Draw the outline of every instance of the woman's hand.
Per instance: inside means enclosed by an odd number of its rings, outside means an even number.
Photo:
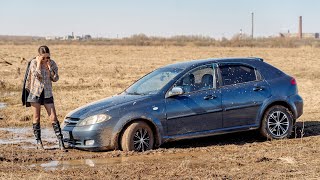
[[[51,70],[51,62],[50,64],[51,60],[49,58],[46,62],[46,67],[50,72]]]

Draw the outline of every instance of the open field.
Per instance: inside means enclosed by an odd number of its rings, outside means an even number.
[[[67,153],[60,152],[53,148],[39,153],[32,148],[21,148],[25,146],[34,146],[27,142],[0,146],[0,178],[24,178],[28,179],[41,178],[46,179],[50,177],[60,179],[77,178],[81,179],[102,178],[112,179],[117,178],[125,179],[130,178],[157,178],[162,179],[191,178],[250,179],[284,179],[288,178],[301,179],[320,178],[320,59],[320,48],[225,48],[184,46],[186,47],[168,46],[147,47],[137,46],[102,46],[80,45],[54,45],[49,47],[52,53],[51,57],[55,60],[59,67],[60,80],[53,84],[55,102],[59,120],[62,121],[64,116],[70,111],[89,102],[119,93],[141,76],[155,69],[164,65],[187,60],[213,57],[246,57],[250,56],[261,57],[267,62],[277,67],[296,78],[299,89],[299,94],[304,98],[304,114],[298,121],[297,138],[274,141],[264,141],[264,139],[254,137],[256,132],[239,133],[166,144],[160,149],[142,153],[127,153],[116,151],[95,153],[71,150]],[[19,46],[9,45],[0,45],[0,103],[6,103],[7,107],[0,109],[0,127],[30,127],[32,115],[30,110],[21,105],[21,89],[26,66],[25,60],[35,56],[38,46],[24,45]],[[84,165],[53,169],[47,169],[37,163],[44,164],[54,161],[62,164],[77,159]],[[13,137],[10,131],[0,130],[0,139],[9,139]],[[41,119],[43,126],[50,127],[49,121],[43,108]],[[95,163],[96,158],[105,159],[105,163]],[[20,136],[32,138],[31,131]],[[94,163],[82,163],[90,160]],[[51,141],[46,145],[52,145]]]

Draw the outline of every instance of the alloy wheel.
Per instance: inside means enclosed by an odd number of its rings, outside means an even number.
[[[272,113],[271,113],[268,118],[267,121],[267,126],[270,132],[273,136],[280,137],[286,134],[287,133],[289,128],[290,122],[286,114],[281,111],[276,111]]]
[[[135,132],[133,140],[134,144],[134,149],[137,151],[142,152],[146,150],[147,150],[150,145],[150,136],[147,130],[142,128],[140,129],[139,129]]]

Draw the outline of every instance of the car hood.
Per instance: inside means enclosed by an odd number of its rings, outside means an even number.
[[[75,118],[79,118],[81,119],[86,117],[89,115],[90,115],[95,112],[105,109],[107,110],[107,108],[123,104],[124,103],[128,103],[130,102],[139,100],[147,98],[145,96],[137,95],[129,95],[123,94],[125,95],[117,95],[110,97],[102,99],[98,101],[93,102],[80,107],[70,112],[65,116],[68,117]]]

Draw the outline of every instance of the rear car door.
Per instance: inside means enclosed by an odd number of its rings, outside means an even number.
[[[170,97],[166,98],[167,124],[167,131],[168,135],[179,135],[189,133],[199,132],[207,130],[212,130],[222,128],[222,119],[221,96],[220,90],[217,90],[216,86],[217,78],[216,72],[213,64],[209,64],[194,69],[185,74],[182,78],[177,81],[174,86],[179,86],[184,90],[184,94]]]
[[[221,87],[223,115],[223,128],[229,128],[248,125],[253,125],[257,123],[257,118],[259,110],[264,100],[271,96],[270,88],[267,82],[263,80],[258,70],[251,66],[244,64],[219,64],[219,76]]]

